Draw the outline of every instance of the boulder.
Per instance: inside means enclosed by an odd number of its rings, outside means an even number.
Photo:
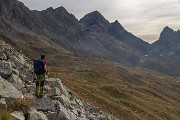
[[[50,87],[53,88],[57,87],[60,91],[60,92],[66,96],[68,96],[67,90],[66,90],[61,81],[59,78],[50,78],[46,80],[50,83]]]
[[[6,108],[7,108],[7,104],[6,103],[5,98],[0,98],[0,111],[2,108],[2,110]]]
[[[59,100],[63,105],[67,107],[68,106],[70,105],[70,101],[68,97],[63,94],[59,97]]]
[[[37,112],[36,110],[32,110],[34,111],[30,111],[28,114],[28,116],[27,120],[48,120],[47,116],[42,112]]]
[[[12,70],[10,62],[8,62],[0,60],[0,76],[6,79],[7,78],[12,74]]]
[[[0,60],[7,60],[7,57],[5,53],[1,50],[0,51]]]
[[[18,85],[20,86],[18,87],[23,87],[24,85],[21,79],[16,75],[12,74],[7,80],[8,80],[8,82],[17,84]]]
[[[50,112],[46,114],[48,115],[47,116],[49,120],[56,120],[57,114],[57,112]]]
[[[29,83],[33,81],[33,78],[31,72],[26,69],[21,69],[19,73],[19,75],[20,79],[27,83]]]
[[[15,75],[19,76],[19,71],[16,69],[12,68],[12,73]]]
[[[6,80],[1,77],[0,78],[0,97],[5,98],[22,98],[23,94],[22,96],[22,93],[18,90],[10,83]]]
[[[54,87],[52,91],[53,95],[54,96],[60,96],[61,92],[60,92],[59,88],[55,87],[55,89]]]
[[[20,68],[24,67],[23,66],[24,60],[23,62],[20,58],[19,60],[16,56],[14,56],[10,59],[12,59],[16,67]]]
[[[37,102],[36,107],[35,105],[36,110],[45,112],[49,111],[53,111],[51,112],[55,111],[55,106],[53,102],[50,98],[43,97],[43,98],[37,100]]]
[[[22,111],[15,111],[11,113],[10,113],[12,117],[16,120],[25,120],[25,119],[24,115]]]
[[[61,120],[76,120],[77,118],[77,116],[73,114],[73,113],[69,111],[65,108],[62,106],[61,105],[60,111],[58,115],[58,118],[56,119]]]

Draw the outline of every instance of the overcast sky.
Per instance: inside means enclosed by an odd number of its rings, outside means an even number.
[[[68,12],[69,12],[75,15],[77,19],[81,19],[84,15],[93,11],[98,10],[105,18],[111,22],[117,20],[121,23],[124,28],[130,32],[146,41],[151,43],[158,39],[160,34],[160,33],[165,26],[169,26],[175,30],[180,29],[180,0],[18,0],[21,1],[28,7],[32,10],[41,10],[46,9],[50,7],[56,8],[62,6],[66,8]]]

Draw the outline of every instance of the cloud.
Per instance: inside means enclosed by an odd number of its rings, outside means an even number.
[[[70,13],[74,14],[77,18],[78,19],[82,18],[84,15],[93,11],[97,10],[102,13],[102,15],[111,22],[117,20],[124,26],[124,28],[131,32],[137,36],[147,41],[154,39],[154,41],[158,39],[160,33],[165,26],[168,26],[176,30],[176,29],[180,28],[180,0],[126,0],[19,0],[21,1],[32,10],[41,10],[45,9],[49,7],[53,7],[56,8],[62,6],[66,8]]]

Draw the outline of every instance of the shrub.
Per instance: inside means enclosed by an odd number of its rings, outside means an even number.
[[[27,112],[30,108],[29,104],[26,100],[22,99],[17,99],[9,103],[8,104],[8,111],[20,111]]]

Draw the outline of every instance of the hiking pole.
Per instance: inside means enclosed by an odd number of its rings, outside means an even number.
[[[39,83],[38,90],[38,97],[40,93],[40,81],[37,82]]]
[[[52,91],[50,81],[48,81],[49,91],[51,97],[52,95]],[[48,74],[48,80],[50,78]]]

